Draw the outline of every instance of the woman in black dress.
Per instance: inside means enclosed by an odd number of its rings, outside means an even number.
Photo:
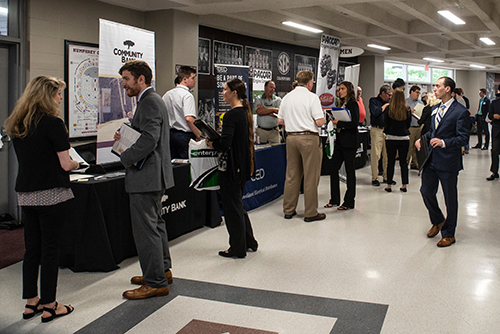
[[[24,224],[25,250],[23,265],[23,299],[27,299],[23,319],[29,319],[42,312],[42,322],[49,322],[55,318],[71,313],[75,308],[56,303],[56,295],[59,261],[59,232],[66,219],[67,201],[73,198],[68,171],[78,169],[79,163],[70,159],[69,152],[70,146],[66,127],[59,115],[59,106],[62,100],[62,89],[66,88],[63,81],[48,76],[41,76],[31,80],[5,124],[6,131],[12,138],[19,165],[15,189],[18,196],[18,205],[22,207],[22,215]],[[40,298],[38,294],[38,278],[40,268]]]
[[[225,251],[220,251],[219,256],[245,258],[248,249],[257,250],[258,244],[253,235],[252,227],[247,213],[243,205],[242,197],[245,184],[255,172],[253,117],[247,97],[245,83],[239,79],[233,79],[226,82],[222,93],[225,102],[233,108],[224,114],[221,137],[212,142],[207,141],[208,146],[215,148],[218,152],[223,152],[223,157],[219,165],[219,183],[226,226],[229,234],[229,249]]]
[[[386,146],[388,158],[387,177],[387,186],[384,191],[391,192],[391,186],[393,183],[396,155],[398,154],[401,169],[402,185],[400,191],[407,192],[407,185],[409,181],[409,174],[408,165],[406,159],[409,148],[411,116],[411,110],[406,104],[404,92],[399,90],[395,90],[392,97],[389,105],[386,109],[384,133],[386,134]]]
[[[331,197],[329,202],[325,207],[332,207],[340,204],[339,173],[342,163],[345,163],[345,167],[347,179],[347,188],[342,205],[336,209],[343,210],[353,209],[355,205],[356,182],[355,167],[355,159],[356,151],[359,145],[358,138],[359,108],[356,99],[354,88],[352,82],[344,81],[339,86],[339,102],[341,107],[348,109],[351,115],[351,122],[340,121],[336,119],[330,120],[336,127],[336,138],[332,160],[333,160],[333,166],[330,176],[330,183]]]

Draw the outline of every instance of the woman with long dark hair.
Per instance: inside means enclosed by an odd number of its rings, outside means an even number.
[[[79,167],[79,163],[70,159],[69,152],[70,147],[67,129],[59,114],[59,106],[62,100],[62,90],[66,87],[63,81],[48,76],[39,76],[29,83],[10,116],[4,123],[6,131],[12,138],[19,166],[15,189],[18,196],[18,205],[22,207],[25,243],[25,252],[23,264],[23,299],[27,299],[23,319],[29,319],[42,312],[42,322],[49,322],[55,318],[69,314],[75,309],[71,307],[56,303],[56,294],[59,260],[59,232],[66,219],[66,209],[67,201],[73,198],[68,172]],[[40,298],[38,294],[38,274],[40,268]]]
[[[384,133],[386,134],[386,146],[388,158],[387,177],[387,186],[384,191],[391,192],[391,186],[393,183],[396,155],[398,154],[398,159],[400,163],[402,182],[402,187],[399,189],[403,192],[407,192],[407,185],[409,182],[409,176],[408,165],[406,159],[408,153],[410,140],[410,132],[409,130],[411,122],[411,110],[407,105],[405,99],[404,92],[399,90],[395,90],[388,107],[386,109]]]
[[[358,104],[356,100],[356,95],[352,82],[344,81],[339,86],[339,103],[342,108],[348,109],[351,115],[351,121],[347,122],[335,119],[330,120],[336,127],[336,138],[332,160],[333,160],[333,166],[330,176],[330,185],[331,197],[329,203],[325,207],[332,207],[340,204],[339,171],[342,163],[345,163],[345,167],[347,179],[347,188],[342,205],[337,208],[339,210],[346,210],[355,208],[356,181],[355,168],[354,164],[356,151],[359,145],[358,138],[359,110]]]
[[[230,105],[232,109],[225,113],[223,120],[221,137],[212,142],[207,141],[208,146],[215,148],[218,152],[223,152],[219,168],[219,181],[226,226],[229,234],[229,249],[225,251],[220,251],[219,256],[245,258],[248,248],[256,252],[258,244],[253,235],[252,227],[247,213],[243,205],[242,197],[245,184],[255,172],[254,136],[253,127],[253,115],[247,98],[245,83],[239,79],[233,79],[226,82],[222,93],[224,101]]]

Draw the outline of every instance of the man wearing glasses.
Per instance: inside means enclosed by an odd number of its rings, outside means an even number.
[[[412,114],[411,122],[410,127],[410,140],[409,149],[407,157],[407,162],[411,169],[415,169],[418,170],[418,166],[416,153],[415,146],[415,141],[420,138],[421,134],[421,129],[418,123],[418,119],[415,114],[415,107],[419,104],[424,104],[418,100],[421,90],[419,86],[414,85],[410,89],[410,96],[406,100],[406,104],[411,108]]]
[[[381,154],[383,159],[383,180],[387,181],[387,154],[385,144],[385,135],[383,131],[385,126],[384,115],[384,110],[388,107],[390,98],[392,97],[392,88],[388,85],[384,85],[380,87],[379,95],[370,99],[369,104],[371,127],[370,133],[371,141],[371,158],[372,180],[372,186],[380,186],[380,183],[378,179],[378,164]]]

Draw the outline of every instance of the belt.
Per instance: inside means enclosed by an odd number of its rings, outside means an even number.
[[[411,128],[420,128],[420,126],[411,126]]]
[[[384,127],[375,125],[371,125],[371,127],[377,128],[380,129],[384,129]]]
[[[304,131],[300,132],[287,132],[288,135],[317,135],[315,136],[320,135],[317,132],[309,131]]]
[[[260,129],[268,131],[275,130],[277,129],[277,126],[270,128],[266,128],[259,126],[257,127],[260,128]]]

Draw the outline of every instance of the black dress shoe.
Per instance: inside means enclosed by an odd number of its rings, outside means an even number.
[[[380,186],[380,182],[377,180],[373,180],[372,182],[372,186]]]
[[[401,187],[400,190],[400,191],[405,192],[407,192],[407,188],[405,187],[406,188]]]
[[[238,255],[230,250],[225,250],[227,251],[219,251],[219,253],[218,254],[223,257],[230,258],[234,257],[237,258],[244,258],[246,257],[246,253],[245,255]]]
[[[384,190],[387,192],[392,192],[392,188],[386,187]]]
[[[284,216],[285,219],[292,219],[293,217],[294,216],[298,213],[294,212],[293,213],[288,215],[286,213]]]
[[[479,149],[482,147],[480,145],[476,145],[476,146],[471,147],[474,149]]]
[[[499,174],[495,173],[486,178],[486,180],[491,181],[492,181],[497,178],[499,178]]]
[[[391,185],[396,185],[396,181],[392,181]],[[383,184],[384,183],[388,184],[388,181],[387,180],[383,180]]]

